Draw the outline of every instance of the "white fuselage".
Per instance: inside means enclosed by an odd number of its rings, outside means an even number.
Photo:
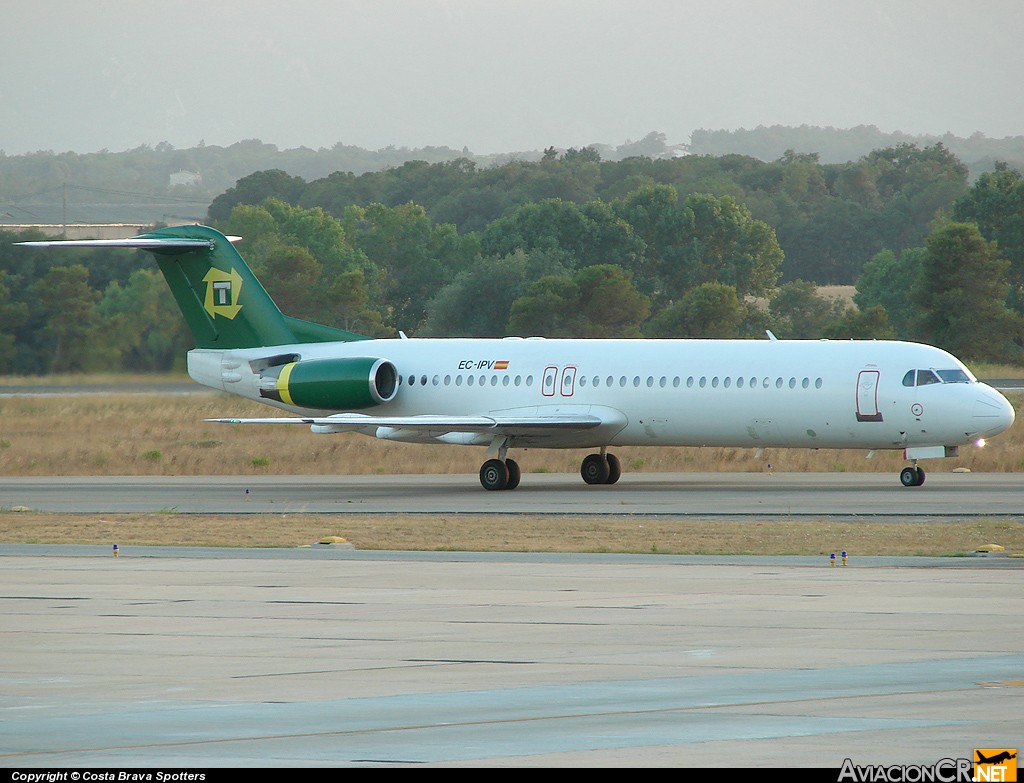
[[[606,425],[577,432],[560,431],[515,439],[509,445],[553,448],[634,445],[664,445],[895,449],[922,447],[955,447],[1000,433],[1013,423],[1013,409],[1000,393],[976,380],[955,357],[939,349],[921,344],[879,341],[686,340],[560,340],[514,339],[418,339],[309,344],[226,351],[194,350],[189,355],[189,372],[197,382],[305,415],[328,415],[337,411],[312,411],[261,399],[252,362],[277,354],[297,353],[301,361],[337,357],[375,357],[390,360],[402,378],[393,401],[360,412],[373,416],[404,417],[422,415],[594,415]],[[379,438],[486,445],[487,438],[455,432],[439,435],[374,426],[359,430]],[[910,370],[961,371],[965,382],[904,385]]]

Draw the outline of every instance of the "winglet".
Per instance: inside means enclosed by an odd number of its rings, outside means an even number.
[[[766,334],[769,340],[773,342],[777,341],[777,338],[771,330],[767,329],[766,330]]]

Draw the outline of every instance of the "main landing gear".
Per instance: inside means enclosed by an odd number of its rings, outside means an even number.
[[[608,485],[615,484],[621,476],[621,461],[614,455],[603,452],[590,454],[582,461],[580,473],[584,481],[591,485],[604,484]]]
[[[509,458],[503,459],[493,458],[484,462],[479,471],[480,483],[484,489],[491,491],[516,489],[521,479],[521,470],[517,462]],[[603,484],[608,485],[615,484],[621,476],[621,462],[615,455],[607,453],[594,453],[589,455],[582,461],[580,473],[584,481],[589,485]]]
[[[921,486],[925,480],[925,471],[920,467],[916,465],[905,467],[900,473],[900,481],[904,487],[910,487]]]
[[[480,482],[485,490],[509,490],[517,488],[521,479],[521,471],[518,463],[511,459],[490,459],[483,463],[479,473]]]

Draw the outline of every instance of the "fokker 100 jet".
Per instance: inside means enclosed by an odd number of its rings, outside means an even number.
[[[515,489],[522,473],[508,451],[518,448],[593,448],[582,461],[581,476],[588,485],[613,484],[621,477],[621,463],[608,449],[619,446],[707,446],[888,449],[902,450],[909,463],[898,476],[905,487],[920,486],[926,478],[919,459],[956,456],[959,448],[1004,432],[1014,421],[1014,409],[998,391],[978,381],[956,357],[929,345],[890,341],[838,341],[766,340],[417,339],[373,339],[283,315],[232,245],[232,240],[212,228],[196,225],[165,228],[128,239],[21,243],[26,245],[140,248],[153,253],[198,344],[188,355],[188,373],[198,383],[289,411],[290,417],[217,420],[244,423],[309,425],[314,433],[357,432],[384,440],[483,446],[489,454],[478,475],[486,490]]]

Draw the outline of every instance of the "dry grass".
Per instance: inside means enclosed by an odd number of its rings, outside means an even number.
[[[1024,552],[1024,525],[1011,521],[985,519],[935,522],[730,521],[628,516],[616,517],[500,515],[214,515],[140,514],[107,516],[0,512],[0,543],[68,543],[110,546],[116,542],[125,554],[130,546],[171,545],[226,547],[298,547],[313,544],[324,536],[342,536],[360,549],[387,549],[429,551],[631,552],[636,553],[685,554],[821,555],[847,550],[853,558],[872,555],[959,555],[993,542],[1015,552]]]
[[[66,515],[0,512],[0,543],[50,543],[290,547],[307,545],[327,535],[340,535],[363,549],[629,552],[824,555],[846,549],[853,555],[948,555],[964,553],[986,543],[998,543],[1014,551],[1024,551],[1024,524],[994,520],[899,523],[808,521],[735,522],[655,517],[579,517],[475,515],[262,515],[252,516],[157,514],[115,515]],[[383,442],[357,435],[313,436],[306,427],[227,426],[205,423],[205,417],[267,415],[266,407],[223,394],[204,392],[184,395],[144,394],[17,397],[0,398],[0,473],[7,475],[177,475],[431,473],[476,473],[484,450]],[[759,462],[750,448],[623,448],[616,451],[630,472],[763,471],[769,459],[776,471],[896,471],[903,463],[899,454],[880,453],[869,462],[862,451],[773,449]],[[1024,416],[1019,416],[1013,428],[982,449],[964,448],[962,459],[931,463],[930,472],[965,466],[975,471],[1012,472],[1024,469]],[[531,450],[514,454],[526,472],[577,472],[583,451]]]
[[[354,434],[313,436],[304,425],[268,427],[206,423],[208,417],[268,415],[267,407],[217,392],[179,395],[144,394],[19,397],[0,398],[0,473],[10,476],[49,475],[171,475],[476,473],[484,456],[483,449],[384,442]],[[628,472],[763,472],[769,460],[775,471],[897,472],[903,463],[900,452],[880,452],[867,461],[865,451],[772,449],[759,461],[752,448],[631,448],[615,449]],[[1013,428],[981,449],[963,447],[960,458],[933,462],[928,471],[947,471],[959,467],[986,472],[1013,472],[1024,470],[1024,416],[1019,415]],[[526,472],[576,472],[585,450],[517,450],[514,455]],[[1016,394],[1012,399],[1019,407],[1024,398]]]

